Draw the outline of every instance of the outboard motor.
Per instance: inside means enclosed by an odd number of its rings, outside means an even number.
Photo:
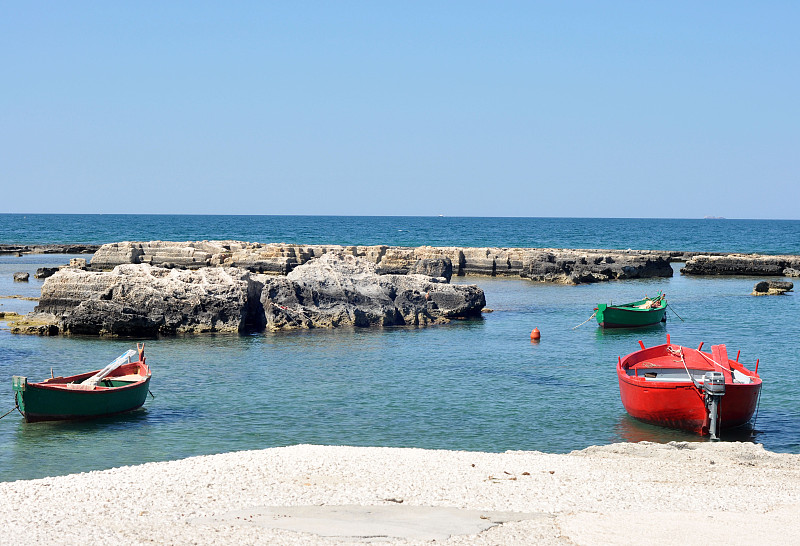
[[[725,393],[725,381],[723,373],[719,372],[706,372],[704,376],[703,388],[705,405],[709,413],[709,433],[712,440],[718,440],[719,424],[719,405],[721,398]]]

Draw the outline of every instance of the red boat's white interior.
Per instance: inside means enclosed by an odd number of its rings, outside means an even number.
[[[757,374],[747,369],[735,360],[729,359],[725,345],[714,345],[710,354],[702,351],[668,343],[638,351],[622,359],[621,366],[627,376],[634,377],[643,382],[703,383],[705,374],[712,371],[723,372],[726,384],[748,384],[756,381]]]

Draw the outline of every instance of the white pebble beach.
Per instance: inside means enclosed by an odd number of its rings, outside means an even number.
[[[373,542],[400,544],[785,544],[800,543],[800,455],[772,453],[755,444],[698,442],[659,444],[644,442],[593,447],[567,454],[524,452],[492,453],[415,449],[302,445],[213,455],[32,480],[0,483],[0,523],[4,544],[341,544]]]

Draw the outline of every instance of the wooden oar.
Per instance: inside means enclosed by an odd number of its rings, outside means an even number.
[[[130,363],[132,357],[136,356],[136,352],[131,349],[106,366],[96,374],[85,380],[80,384],[93,386],[99,384],[99,382],[112,372],[124,364]]]

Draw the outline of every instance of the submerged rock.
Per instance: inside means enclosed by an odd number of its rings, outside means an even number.
[[[17,334],[31,334],[43,336],[52,336],[60,334],[59,318],[49,313],[40,313],[34,312],[23,316],[16,315],[10,318],[6,312],[6,318],[11,332]]]
[[[25,272],[17,272],[13,274],[13,280],[16,282],[28,282],[29,280],[29,273]]]

